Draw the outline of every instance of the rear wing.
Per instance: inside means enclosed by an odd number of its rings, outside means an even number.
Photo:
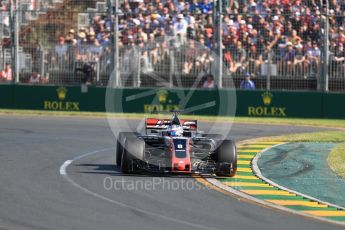
[[[146,130],[162,130],[167,129],[170,124],[171,126],[171,120],[169,119],[162,119],[150,118],[146,118]],[[181,119],[180,120],[181,125],[185,131],[196,131],[197,129],[197,120],[193,120]]]

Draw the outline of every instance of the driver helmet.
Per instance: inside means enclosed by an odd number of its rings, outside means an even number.
[[[179,125],[172,125],[168,127],[168,131],[171,137],[172,136],[183,136],[183,127]]]

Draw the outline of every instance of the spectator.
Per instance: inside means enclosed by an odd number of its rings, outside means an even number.
[[[197,10],[198,9],[200,9],[200,5],[198,1],[199,0],[192,0],[191,4],[190,2],[190,6],[189,8],[190,12],[194,14]]]
[[[248,54],[248,61],[246,64],[248,65],[249,69],[254,75],[255,76],[259,75],[259,72],[263,63],[262,55],[258,52],[256,47],[253,43],[250,47]]]
[[[309,75],[315,75],[318,71],[321,52],[316,41],[313,41],[312,46],[312,47],[307,50],[306,61],[307,66],[309,73]]]
[[[188,41],[188,45],[187,47],[183,49],[184,60],[183,71],[184,74],[189,74],[193,67],[193,65],[195,61],[197,55],[194,40],[190,40]]]
[[[307,70],[314,76],[319,69],[320,55],[320,36],[321,12],[315,1],[261,0],[231,1],[224,15],[222,29],[224,58],[232,74],[240,74],[244,67],[255,76],[259,74],[261,64],[268,59],[268,53],[272,58],[272,62],[277,65],[278,73],[283,76],[293,74],[297,76],[306,74]],[[121,11],[125,14],[119,18],[120,43],[121,49],[132,47],[137,44],[142,51],[141,55],[154,69],[161,64],[162,59],[169,60],[169,53],[177,54],[175,52],[170,52],[171,48],[185,47],[187,39],[197,40],[200,44],[212,50],[217,44],[214,28],[215,24],[212,20],[214,0],[192,0],[186,1],[180,0],[126,1],[121,6]],[[92,48],[92,53],[98,53],[94,56],[104,56],[106,52],[110,52],[112,23],[110,18],[104,15],[94,17],[91,23],[92,27],[78,31],[78,34],[86,37],[77,37],[78,45],[76,45],[76,34],[74,30],[70,30],[64,41],[59,38],[59,43],[53,48],[52,53],[58,56],[64,56],[67,44],[68,61],[77,48],[82,60],[83,54],[81,45],[86,38],[86,45]],[[332,0],[330,7],[330,44],[345,44],[344,22],[345,8],[344,1]],[[188,48],[188,52],[195,52],[196,59],[192,61],[185,59],[185,55],[179,55],[180,59],[176,60],[186,74],[191,73],[193,68],[199,71],[204,71],[203,66],[207,66],[206,62],[213,63],[207,52],[192,51],[199,48]],[[164,44],[167,36],[175,37]],[[335,75],[342,69],[332,68]],[[332,53],[341,51],[333,48]],[[331,63],[335,63],[335,59],[332,59]],[[158,37],[162,42],[157,42]],[[95,37],[100,45],[96,42]]]
[[[65,42],[65,38],[62,36],[59,37],[59,42],[55,47],[55,53],[57,57],[57,59],[63,58],[66,55],[68,47],[67,46]]]
[[[212,3],[207,0],[203,0],[203,2],[199,7],[199,8],[203,14],[212,14],[213,10],[213,3]]]
[[[0,77],[3,81],[10,82],[12,81],[12,70],[10,64],[6,63],[5,69],[2,71],[1,72],[1,77]]]
[[[333,55],[331,55],[331,72],[332,76],[344,76],[345,55],[345,51],[343,45],[344,44],[339,44],[336,48],[336,49]]]
[[[111,42],[109,38],[110,36],[110,31],[108,30],[104,30],[106,31],[102,32],[100,36],[101,36],[101,40],[100,38],[99,42],[102,47],[106,47],[110,45]]]
[[[284,56],[283,61],[287,76],[288,75],[292,75],[294,66],[295,56],[295,51],[292,43],[290,42],[288,42],[287,45],[286,52]]]
[[[249,90],[253,90],[255,89],[255,85],[253,81],[251,81],[250,77],[252,76],[248,73],[246,73],[245,76],[244,80],[242,80],[242,82],[240,84],[240,88],[243,89]]]
[[[149,58],[150,61],[152,65],[156,65],[159,59],[158,55],[158,51],[159,45],[155,39],[154,34],[150,34],[149,37],[149,39],[147,43],[147,47]]]
[[[216,88],[215,87],[214,79],[212,74],[208,74],[203,84],[203,88],[208,88],[208,89],[212,88]]]
[[[188,25],[184,18],[183,14],[178,14],[180,15],[177,15],[176,21],[174,25],[175,31],[176,34],[178,38],[180,43],[183,44],[185,43],[187,30]]]
[[[70,29],[66,37],[65,42],[67,43],[69,43],[73,44],[71,43],[76,43],[75,35],[75,31],[74,29]]]
[[[195,61],[196,70],[200,71],[198,72],[205,71],[203,72],[208,72],[212,69],[211,68],[212,63],[213,65],[214,59],[208,50],[204,49],[206,50],[199,51],[197,54]]]
[[[295,74],[300,75],[305,77],[303,78],[306,78],[305,59],[305,54],[303,50],[303,45],[299,43],[295,46],[296,48],[295,56],[294,61],[294,68]]]
[[[241,41],[237,41],[236,46],[235,50],[234,48],[232,55],[231,53],[232,59],[232,66],[230,66],[230,70],[232,73],[236,73],[239,68],[242,67],[242,64],[245,63],[246,57],[246,52],[244,48],[242,47],[242,43]]]
[[[30,76],[29,83],[34,84],[40,83],[41,81],[41,77],[39,73],[35,72],[32,72],[34,73]]]
[[[59,38],[59,42],[56,46],[55,44],[54,52],[51,57],[52,64],[57,67],[60,68],[64,68],[64,66],[62,66],[66,63],[67,59],[68,49],[68,45],[66,44],[65,39],[63,36],[60,36]]]

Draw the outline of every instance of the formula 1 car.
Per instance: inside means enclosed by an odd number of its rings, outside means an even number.
[[[144,135],[136,132],[120,132],[117,138],[116,157],[116,164],[120,167],[122,172],[127,174],[132,173],[139,173],[143,171],[154,172],[189,173],[204,173],[215,174],[219,176],[235,176],[237,168],[237,152],[235,144],[232,140],[223,140],[221,135],[217,134],[205,134],[197,129],[197,120],[187,120],[178,118],[178,112],[174,112],[172,119],[166,119],[146,118],[146,131]]]

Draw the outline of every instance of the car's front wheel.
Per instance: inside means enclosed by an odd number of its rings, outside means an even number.
[[[216,174],[220,176],[227,176],[231,177],[235,176],[237,169],[237,151],[235,143],[231,140],[224,140],[219,146],[217,150],[216,151],[215,159],[218,165]]]

